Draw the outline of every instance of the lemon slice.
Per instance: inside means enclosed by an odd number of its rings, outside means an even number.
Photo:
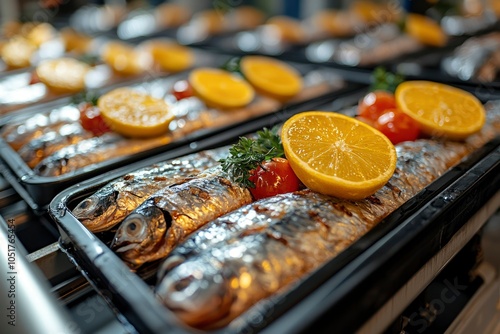
[[[112,130],[125,136],[132,137],[152,137],[164,134],[169,130],[169,125],[175,116],[169,110],[168,106],[163,100],[155,98],[147,94],[136,91],[129,88],[119,88],[102,95],[98,100],[98,104],[102,117]]]
[[[321,31],[335,37],[347,37],[355,34],[355,25],[356,23],[352,16],[347,13],[341,11],[335,10],[322,10],[314,15],[311,19],[312,24],[316,27]]]
[[[56,59],[46,60],[40,63],[36,69],[36,73],[41,82],[42,82],[50,88],[60,92],[77,92],[83,90],[85,87],[85,77],[91,67],[87,64],[72,58],[60,58]]]
[[[399,108],[419,123],[421,130],[428,135],[446,137],[452,139],[462,139],[480,130],[485,122],[485,111],[483,106],[479,100],[471,94],[463,90],[443,84],[426,81],[406,81],[398,86],[395,93],[396,102]]]
[[[405,25],[406,32],[410,35],[422,43],[428,45],[437,47],[441,47],[446,45],[448,38],[439,24],[433,20],[425,16],[417,14],[408,14],[406,18]]]
[[[31,64],[31,59],[34,53],[37,49],[36,45],[35,45],[25,38],[21,37],[15,37],[10,40],[6,42],[2,48],[1,53],[1,57],[5,63],[9,66],[14,68],[18,68],[29,67]]]
[[[91,45],[93,40],[92,37],[76,31],[71,28],[63,28],[60,32],[60,36],[63,41],[67,52],[72,52],[78,54],[84,54],[88,53],[91,49]]]
[[[310,189],[323,194],[354,200],[365,198],[373,194],[384,185],[394,173],[397,157],[395,148],[388,138],[376,129],[356,119],[332,112],[312,111],[301,113],[291,117],[283,126],[281,136],[285,154],[292,168],[300,180]]]
[[[283,62],[269,57],[261,56],[246,56],[242,58],[240,65],[241,70],[246,79],[254,86],[257,91],[275,98],[279,100],[287,100],[299,93],[303,86],[303,81],[299,72],[294,68]]]
[[[255,94],[251,85],[238,76],[229,72],[220,69],[210,68],[198,68],[191,72],[188,79],[195,94],[205,101],[208,105],[223,108],[237,108],[247,106],[253,99]]]
[[[119,42],[108,42],[104,48],[101,56],[104,62],[110,66],[115,72],[126,75],[136,75],[141,73],[150,67],[152,59],[148,53],[139,51],[129,45]]]
[[[362,0],[358,0],[351,3],[348,9],[353,13],[366,24],[374,24],[381,20],[382,18],[386,18],[389,13],[385,9],[381,4],[371,1]]]
[[[167,28],[174,27],[178,27],[183,24],[187,23],[192,14],[188,6],[176,3],[169,3],[165,2],[157,6],[155,10],[155,18],[161,27]]]
[[[187,69],[193,65],[195,58],[192,51],[187,47],[175,43],[164,41],[151,41],[146,45],[146,49],[150,52],[155,62],[164,70],[170,72],[179,72]]]
[[[36,23],[33,27],[27,34],[26,38],[38,47],[55,37],[57,32],[53,26],[47,23]]]
[[[300,21],[287,16],[274,16],[267,20],[266,24],[264,26],[264,34],[270,34],[277,35],[282,41],[290,43],[301,43],[305,42],[306,38],[306,33],[300,22]]]

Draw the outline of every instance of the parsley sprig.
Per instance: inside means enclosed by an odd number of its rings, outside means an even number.
[[[99,96],[98,92],[92,91],[84,91],[78,94],[77,94],[72,97],[72,104],[77,105],[84,102],[89,103],[90,103],[95,106],[97,103]]]
[[[221,67],[223,69],[230,72],[242,75],[241,68],[241,57],[232,57],[224,63]]]
[[[371,91],[379,90],[383,90],[388,91],[394,93],[398,85],[404,81],[404,76],[400,74],[395,74],[388,71],[382,67],[377,67],[372,74],[372,84],[370,88]]]
[[[228,158],[220,160],[223,170],[228,173],[231,179],[242,186],[251,188],[255,187],[254,183],[249,180],[251,170],[261,166],[262,162],[270,160],[277,157],[284,157],[284,150],[282,145],[280,136],[278,134],[278,128],[276,127],[270,130],[266,128],[257,132],[256,138],[240,137],[239,141],[230,148]]]

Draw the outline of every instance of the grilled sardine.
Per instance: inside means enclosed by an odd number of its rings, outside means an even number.
[[[79,110],[75,107],[71,106],[56,109],[47,114],[37,114],[19,123],[9,124],[2,129],[1,135],[8,144],[15,150],[17,150],[32,140],[42,136],[44,134],[58,129],[66,124],[75,122],[79,120],[80,114]]]
[[[174,184],[187,181],[191,175],[195,175],[216,164],[218,160],[227,155],[227,147],[190,155],[182,158],[151,166],[128,174],[109,183],[89,197],[78,204],[72,212],[91,232],[99,232],[109,230],[119,223],[150,196],[162,189]]]
[[[19,156],[23,159],[30,168],[33,168],[45,158],[53,154],[64,147],[72,145],[89,138],[93,137],[93,134],[83,129],[80,124],[75,122],[76,123],[70,123],[63,126],[56,130],[48,132],[22,146],[18,151]]]
[[[36,165],[33,171],[37,174],[45,177],[56,176],[75,171],[81,167],[102,161],[113,155],[117,151],[119,143],[122,137],[114,133],[108,133],[98,137],[93,137],[73,145],[67,146],[44,159]]]
[[[111,247],[121,258],[132,266],[137,267],[147,262],[151,262],[165,257],[181,241],[188,235],[209,221],[251,202],[252,198],[250,193],[247,189],[229,181],[226,174],[218,166],[207,170],[195,178],[186,182],[168,187],[150,197],[127,217],[122,223],[118,229]]]

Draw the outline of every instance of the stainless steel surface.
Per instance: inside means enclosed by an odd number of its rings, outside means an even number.
[[[126,329],[117,319],[107,303],[94,291],[92,287],[63,252],[59,248],[57,229],[48,217],[32,212],[27,204],[19,198],[17,194],[4,179],[0,178],[0,215],[15,224],[15,237],[16,247],[23,248],[23,252],[16,250],[16,262],[23,261],[23,269],[18,265],[16,286],[17,290],[16,327],[9,326],[6,312],[1,311],[0,328],[0,333],[30,334],[35,333],[84,333],[117,334],[134,332],[133,328]],[[0,246],[5,252],[0,261],[0,308],[8,312],[6,303],[10,303],[8,292],[11,284],[3,277],[9,272],[4,269],[4,261],[8,261],[7,244],[4,248],[4,226],[2,226]],[[48,328],[42,324],[38,325],[38,318],[41,312],[48,315],[48,320],[52,321],[51,315],[58,315],[60,311],[69,329]],[[50,303],[40,302],[41,298],[37,293],[32,293],[33,284],[42,290],[41,294],[50,296]],[[31,276],[30,271],[35,271],[37,275]],[[33,325],[38,330],[34,332]],[[55,321],[51,325],[58,325]],[[21,301],[25,308],[20,306]],[[25,310],[28,305],[29,309]]]
[[[29,333],[33,334],[62,333],[76,333],[75,323],[64,308],[59,304],[54,296],[49,292],[50,288],[39,269],[32,265],[25,259],[26,253],[25,249],[17,239],[12,228],[8,230],[3,223],[0,229],[0,248],[5,252],[0,258],[0,263],[2,279],[0,279],[1,305],[4,315],[0,324],[0,333]]]

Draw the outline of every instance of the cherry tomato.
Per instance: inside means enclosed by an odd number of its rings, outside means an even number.
[[[191,97],[193,96],[193,92],[191,86],[187,80],[180,80],[175,83],[172,89],[172,93],[174,96],[178,101],[182,99]]]
[[[274,158],[270,161],[265,162],[254,170],[250,172],[251,174],[249,180],[255,184],[255,188],[250,188],[251,193],[256,200],[284,193],[292,192],[300,189],[300,181],[293,171],[286,159],[282,158]]]
[[[369,120],[375,121],[387,110],[396,108],[396,102],[393,94],[389,92],[380,90],[379,91],[375,91],[368,94],[359,102],[358,107],[358,112],[359,116]]]
[[[97,106],[95,106],[90,103],[83,103],[78,106],[80,113],[80,122],[82,126],[85,130],[91,131],[94,135],[99,136],[107,132],[111,131],[110,129],[103,119]]]
[[[379,117],[376,123],[376,128],[383,133],[390,139],[393,144],[396,144],[405,141],[413,141],[417,139],[419,135],[419,128],[418,123],[409,116],[402,112],[397,109],[389,109],[383,114]]]
[[[32,85],[40,82],[40,80],[36,72],[37,71],[33,71],[31,75],[31,76],[30,80],[29,85]]]

